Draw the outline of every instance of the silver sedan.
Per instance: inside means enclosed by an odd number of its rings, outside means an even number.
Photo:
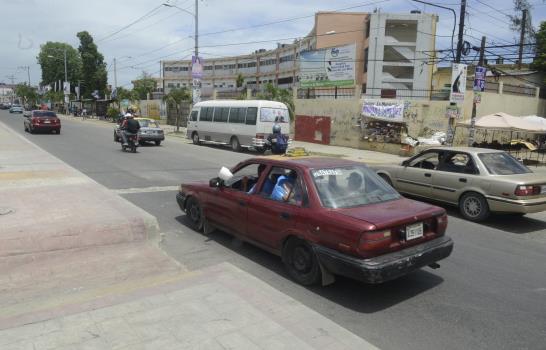
[[[439,147],[425,150],[419,154],[397,165],[378,165],[373,167],[381,177],[401,193],[441,202],[457,206],[464,218],[473,221],[481,221],[486,219],[491,212],[513,213],[522,215],[546,210],[546,176],[535,173],[504,151],[478,148],[460,147]]]

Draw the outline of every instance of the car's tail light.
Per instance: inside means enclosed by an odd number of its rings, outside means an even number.
[[[263,139],[265,138],[265,134],[261,133],[257,133],[256,135],[256,139]]]
[[[38,124],[39,122],[39,118],[35,117],[33,117],[32,116],[31,121],[33,124]]]
[[[520,185],[516,187],[515,194],[517,196],[530,196],[537,195],[541,193],[541,188],[540,186],[526,185]]]
[[[436,217],[436,231],[437,235],[444,235],[447,228],[448,221],[448,217],[446,213],[445,212],[440,215]]]
[[[359,241],[358,250],[361,254],[366,255],[375,250],[384,248],[388,246],[391,240],[392,233],[390,229],[386,230],[368,231],[361,234]]]

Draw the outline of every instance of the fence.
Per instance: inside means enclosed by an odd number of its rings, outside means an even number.
[[[298,88],[297,95],[299,99],[324,99],[351,99],[355,97],[355,88],[345,88],[333,87],[331,88]]]

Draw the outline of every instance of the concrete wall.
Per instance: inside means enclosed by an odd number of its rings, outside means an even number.
[[[397,154],[400,149],[400,145],[365,141],[362,137],[360,125],[363,100],[355,99],[345,99],[341,100],[329,99],[295,99],[295,111],[296,117],[300,115],[329,117],[331,121],[330,145],[377,150]],[[414,137],[428,136],[437,131],[446,131],[448,126],[448,120],[445,115],[449,101],[405,100],[404,120],[408,128],[408,134]],[[477,117],[497,112],[504,112],[518,116],[533,115],[546,116],[546,100],[521,96],[505,95],[485,92],[482,96],[482,103],[477,106]],[[460,121],[470,119],[472,110],[472,92],[467,92],[463,109],[463,117]],[[455,144],[466,144],[467,134],[465,128],[457,128]],[[480,141],[479,137],[481,133],[477,133],[477,140]]]

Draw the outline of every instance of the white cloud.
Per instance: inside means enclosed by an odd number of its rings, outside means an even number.
[[[39,46],[47,41],[62,41],[78,47],[77,31],[87,30],[93,35],[108,64],[116,57],[120,58],[118,65],[118,85],[125,84],[140,74],[142,66],[153,73],[159,70],[159,57],[168,55],[173,59],[190,54],[193,49],[193,20],[191,16],[173,8],[161,7],[150,17],[104,41],[100,39],[126,25],[162,3],[160,0],[109,1],[101,0],[0,0],[2,12],[0,44],[0,81],[8,82],[6,75],[15,74],[17,81],[26,81],[26,72],[16,67],[24,65],[31,65],[31,79],[33,84],[38,83],[41,75],[40,68],[36,63]],[[215,57],[210,55],[233,55],[251,52],[260,48],[273,48],[276,44],[274,39],[306,36],[313,26],[315,12],[342,8],[374,1],[340,0],[336,1],[316,0],[292,1],[288,0],[264,1],[236,0],[199,0],[199,29],[202,34],[255,25],[287,18],[310,16],[305,18],[273,25],[200,37],[200,44],[205,57]],[[512,42],[517,36],[509,30],[507,23],[502,25],[504,15],[476,2],[470,2],[467,34],[479,38],[485,32],[489,40],[500,44],[503,40]],[[349,11],[372,12],[375,6],[386,12],[408,12],[415,8],[439,15],[437,48],[450,48],[450,37],[453,24],[452,15],[447,11],[406,0],[390,0],[375,5],[358,7]],[[512,0],[481,0],[511,14]],[[535,25],[545,17],[546,8],[539,1],[533,13]],[[272,40],[266,43],[219,47],[205,47],[218,44],[255,41]],[[177,0],[175,4],[192,12],[194,0]],[[458,6],[453,6],[454,0],[435,0],[436,3],[452,7],[458,12]],[[479,40],[466,36],[467,40],[477,45]],[[171,43],[176,43],[160,50],[153,51]],[[113,75],[109,74],[110,83],[113,83]]]

